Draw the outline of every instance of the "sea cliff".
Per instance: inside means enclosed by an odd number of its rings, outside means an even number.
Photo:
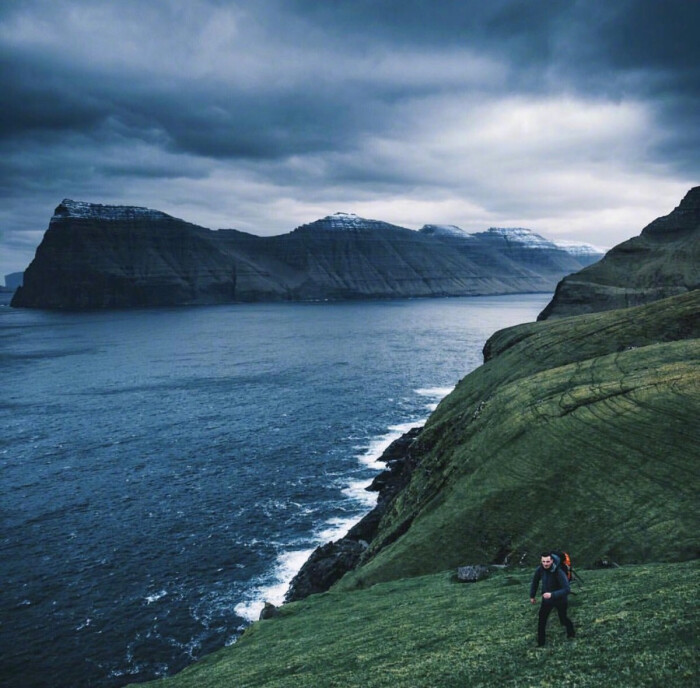
[[[66,199],[58,206],[11,305],[18,307],[54,309],[94,309],[258,301],[459,296],[551,291],[562,277],[595,260],[596,252],[564,249],[527,230],[491,230],[475,234],[441,231],[432,226],[417,231],[340,212],[278,236],[264,237],[233,230],[213,231],[147,208],[90,204]]]

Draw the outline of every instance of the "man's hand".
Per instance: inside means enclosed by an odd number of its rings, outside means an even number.
[[[536,599],[533,597],[534,598],[530,598],[530,602],[531,604],[535,604],[536,603]]]
[[[545,599],[547,600],[551,598],[553,594],[548,592],[543,594],[543,599]]]

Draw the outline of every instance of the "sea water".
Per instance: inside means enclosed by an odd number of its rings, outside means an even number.
[[[497,329],[534,319],[550,297],[541,295],[309,304],[261,304],[83,313],[56,313],[0,308],[0,684],[9,688],[115,686],[174,673],[205,654],[233,642],[249,622],[257,618],[265,600],[280,604],[289,581],[315,546],[342,536],[373,504],[376,497],[364,489],[383,466],[376,461],[388,444],[410,428],[421,424],[458,380],[481,363],[483,343]]]

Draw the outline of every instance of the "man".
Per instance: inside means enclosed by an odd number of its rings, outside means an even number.
[[[530,588],[530,603],[535,605],[538,586],[542,581],[542,601],[539,612],[538,631],[538,646],[542,648],[545,644],[545,631],[548,618],[552,610],[556,608],[561,624],[566,627],[567,638],[575,637],[573,624],[567,616],[568,597],[570,586],[567,576],[559,567],[559,563],[551,553],[546,552],[541,555],[541,564],[535,571]]]

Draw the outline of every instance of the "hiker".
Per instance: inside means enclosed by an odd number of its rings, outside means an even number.
[[[561,625],[566,626],[567,638],[575,638],[575,633],[573,624],[567,616],[568,595],[570,591],[569,581],[564,571],[559,566],[559,561],[549,552],[541,553],[541,564],[537,568],[533,576],[530,588],[530,603],[535,605],[537,590],[542,581],[542,600],[539,612],[537,645],[542,648],[545,644],[545,631],[548,618],[552,610],[556,608]]]

